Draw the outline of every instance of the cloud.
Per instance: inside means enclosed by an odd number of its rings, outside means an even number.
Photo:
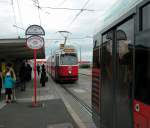
[[[91,36],[93,36],[93,34],[95,27],[97,21],[101,18],[102,14],[104,14],[105,10],[111,6],[117,0],[91,0],[87,5],[85,8],[89,9],[98,10],[93,12],[87,11],[85,11],[79,15],[75,21],[71,24],[70,24],[74,18],[80,11],[57,10],[53,10],[48,8],[41,8],[40,11],[40,17],[42,22],[42,26],[45,30],[46,34],[45,36],[46,56],[49,56],[50,51],[56,49],[63,40],[59,40],[64,38],[56,31],[65,30],[70,31],[72,34],[68,37],[71,38],[84,38],[82,39],[69,39],[67,43],[67,44],[76,42],[74,43],[78,44],[81,48],[83,53],[82,52],[83,57],[82,58],[86,60],[86,59],[91,60],[92,56],[92,51],[93,43],[92,39],[87,39],[82,37]],[[14,15],[11,3],[11,1],[7,0],[1,0],[0,3],[0,25],[2,33],[0,34],[0,38],[14,38],[18,36],[17,33],[22,37],[26,37],[24,35],[25,32],[18,28],[13,27],[14,24],[25,29],[30,25],[35,24],[39,24],[40,22],[39,17],[38,10],[34,5],[32,1],[33,0],[19,0],[19,7],[18,9],[17,1],[14,0],[13,6],[14,8],[15,14],[15,18]],[[51,7],[72,8],[82,8],[84,4],[85,4],[87,0],[55,0],[39,0],[40,6],[43,7]],[[58,40],[50,40],[52,39],[58,39]],[[58,41],[57,43],[55,42]]]

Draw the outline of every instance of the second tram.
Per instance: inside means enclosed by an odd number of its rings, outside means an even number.
[[[47,64],[47,70],[51,75],[54,80],[59,81],[67,81],[74,82],[78,80],[78,60],[77,53],[76,49],[72,46],[70,45],[66,45],[66,46],[60,49],[55,51],[53,55],[48,59]]]
[[[93,56],[92,84],[92,104],[93,112],[97,113],[97,115],[93,114],[93,118],[97,125],[101,128],[150,128],[150,0],[139,0],[135,7],[134,7],[121,17],[118,17],[118,19],[107,26],[95,35],[94,39]],[[132,2],[136,0],[128,0],[123,2],[131,1]]]

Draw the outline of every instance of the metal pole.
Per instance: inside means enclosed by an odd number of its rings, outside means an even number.
[[[37,94],[36,90],[37,86],[36,81],[36,49],[34,49],[34,100],[33,105],[36,105],[37,103]]]
[[[64,46],[65,47],[67,39],[67,37],[65,37]]]
[[[82,59],[81,58],[81,45],[80,48],[80,64]]]

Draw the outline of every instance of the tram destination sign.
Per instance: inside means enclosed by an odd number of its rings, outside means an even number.
[[[35,50],[40,49],[44,46],[44,39],[42,37],[38,36],[29,36],[31,37],[27,38],[26,44],[28,48],[33,49],[37,49]]]
[[[62,51],[67,52],[75,52],[75,49],[71,48],[66,48]]]
[[[44,30],[41,26],[37,25],[30,25],[26,30],[25,35],[45,35],[45,31]]]

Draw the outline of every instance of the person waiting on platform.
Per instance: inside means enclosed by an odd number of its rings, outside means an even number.
[[[21,91],[25,91],[26,87],[26,80],[27,72],[26,67],[24,62],[23,62],[20,69],[19,74],[20,79],[21,83]]]
[[[28,65],[27,63],[26,71],[27,69],[27,81],[30,81],[31,80],[32,68],[29,63]]]
[[[40,74],[40,67],[38,63],[37,67],[38,77]]]
[[[11,67],[7,66],[6,70],[6,74],[4,80],[5,93],[6,97],[6,103],[10,103],[13,99],[12,93],[12,89],[15,83],[15,80],[13,78]]]
[[[46,74],[45,65],[43,63],[42,67],[42,71],[41,75],[40,82],[42,85],[43,88],[45,86],[46,78]]]
[[[1,98],[1,90],[2,92],[3,82],[2,71],[0,69],[0,100]]]

